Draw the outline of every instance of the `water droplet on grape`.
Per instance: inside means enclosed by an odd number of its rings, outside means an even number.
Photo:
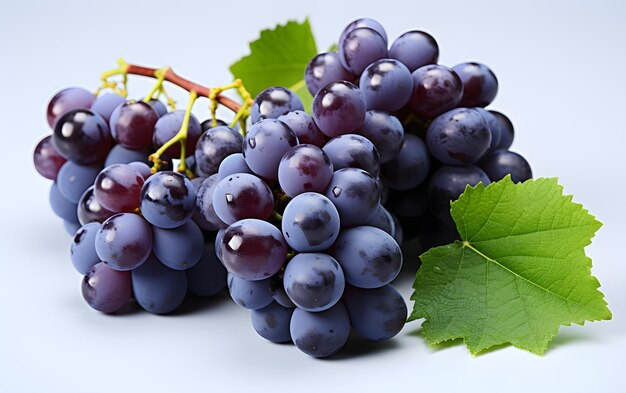
[[[228,193],[226,194],[225,195],[227,203],[233,203],[234,201],[234,196],[232,194]]]
[[[341,195],[342,189],[340,187],[336,186],[334,188],[333,186],[332,192],[335,197],[339,197]]]
[[[253,149],[256,147],[256,142],[255,138],[250,138],[248,141],[250,148]]]

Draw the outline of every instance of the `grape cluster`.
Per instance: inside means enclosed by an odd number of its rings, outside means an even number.
[[[54,132],[41,140],[34,151],[34,166],[42,176],[54,181],[50,191],[50,203],[54,212],[63,219],[68,232],[74,236],[71,248],[71,261],[78,272],[84,275],[82,293],[88,304],[100,312],[111,313],[121,310],[133,297],[144,310],[159,314],[168,313],[178,308],[188,293],[204,297],[215,295],[226,288],[226,271],[216,257],[213,238],[202,221],[195,220],[197,188],[202,178],[189,179],[184,174],[166,170],[154,173],[148,165],[148,152],[161,146],[179,132],[185,111],[168,112],[162,101],[128,101],[119,94],[107,93],[98,97],[81,88],[67,88],[53,96],[48,107],[48,121]],[[192,162],[196,143],[208,125],[202,125],[191,114],[188,131],[187,147]],[[171,158],[180,155],[180,146],[175,145],[166,151],[165,164],[173,167]]]
[[[513,181],[520,182],[532,178],[531,168],[522,156],[509,150],[515,132],[511,121],[501,112],[485,109],[497,96],[498,82],[492,70],[484,64],[473,62],[462,63],[451,68],[438,63],[439,47],[434,38],[426,32],[414,30],[402,34],[389,45],[384,28],[375,20],[364,18],[351,22],[341,33],[336,52],[320,53],[309,62],[305,74],[306,85],[313,97],[313,118],[325,137],[351,139],[351,144],[372,144],[378,152],[377,156],[363,154],[346,166],[358,167],[369,172],[382,188],[382,205],[398,219],[405,240],[417,239],[422,250],[458,239],[458,234],[450,215],[450,202],[458,198],[468,185],[473,186],[480,182],[486,185],[510,174]],[[380,162],[380,174],[373,169],[373,161]],[[337,147],[347,153],[347,145]]]

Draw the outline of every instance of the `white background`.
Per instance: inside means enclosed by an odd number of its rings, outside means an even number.
[[[393,391],[539,391],[598,392],[625,391],[624,364],[626,359],[625,306],[626,269],[623,256],[626,181],[624,173],[625,125],[626,2],[617,1],[533,1],[503,2],[467,1],[376,1],[254,2],[61,1],[0,3],[0,131],[4,164],[0,177],[0,392],[155,392],[246,391],[252,392]],[[439,42],[443,65],[478,59],[495,69],[501,87],[493,107],[510,115],[518,131],[513,147],[530,161],[536,176],[558,176],[568,192],[605,223],[588,251],[615,319],[611,321],[563,328],[543,358],[509,347],[472,358],[462,344],[431,350],[419,334],[419,322],[409,323],[396,339],[380,345],[350,344],[343,354],[324,361],[309,358],[290,345],[274,345],[256,336],[250,325],[248,312],[224,299],[189,305],[173,316],[155,316],[141,311],[110,317],[89,309],[78,291],[81,279],[69,262],[70,239],[48,205],[49,182],[37,176],[32,165],[32,148],[48,130],[44,110],[50,96],[60,88],[76,85],[96,89],[100,72],[115,67],[116,57],[153,66],[171,65],[181,74],[211,86],[230,83],[229,65],[248,50],[246,45],[263,28],[309,15],[321,50],[334,43],[344,25],[358,16],[375,16],[386,28],[391,40],[407,29],[419,28],[431,32]],[[130,95],[143,96],[151,84],[134,81]],[[406,275],[398,284],[409,300],[411,277]],[[415,255],[407,255],[407,265],[415,262]]]

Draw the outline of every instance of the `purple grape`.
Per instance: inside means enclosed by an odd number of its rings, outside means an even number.
[[[469,108],[457,108],[440,115],[432,121],[427,130],[426,141],[429,149],[433,156],[442,163],[452,165],[469,165],[478,161],[489,148],[491,141],[491,133],[482,115],[476,110]]]
[[[503,150],[496,150],[485,157],[479,164],[481,168],[489,177],[491,181],[497,181],[503,179],[507,174],[511,174],[511,180],[515,183],[523,182],[532,178],[532,171],[527,161],[520,155],[514,152]]]
[[[352,327],[363,337],[369,340],[386,340],[391,338],[398,334],[403,327],[407,317],[407,307],[400,293],[392,285],[386,285],[380,288],[372,289],[363,289],[347,285],[342,300],[348,312]]]
[[[491,141],[489,149],[487,153],[497,150],[500,143],[502,131],[501,130],[501,124],[497,117],[491,112],[477,106],[474,110],[478,111],[483,117],[491,133]]]
[[[340,264],[344,272],[346,283],[362,288],[379,288],[391,282],[399,274],[402,264],[402,253],[400,247],[391,235],[378,228],[367,226],[359,226],[343,230],[329,252]]]
[[[261,309],[251,311],[251,321],[254,329],[260,336],[272,342],[279,343],[287,342],[291,341],[290,329],[289,331],[291,317],[293,313],[293,309],[284,307],[275,302],[274,302],[269,305]]]
[[[381,196],[381,200],[380,202],[381,204],[385,204],[389,198],[390,192],[390,190],[387,184],[387,183],[382,175],[379,175],[376,179],[377,184],[379,188]]]
[[[62,116],[71,110],[82,109],[90,109],[96,99],[96,96],[90,92],[82,88],[74,87],[70,87],[57,92],[50,101],[47,108],[47,120],[50,127],[54,129],[56,121]]]
[[[486,186],[490,184],[490,179],[484,171],[475,166],[442,166],[431,176],[429,181],[428,192],[432,208],[435,213],[446,218],[450,218],[450,202],[456,200],[465,190],[468,185],[472,187],[481,182]]]
[[[191,293],[197,296],[206,297],[215,295],[223,290],[226,286],[226,278],[227,274],[226,270],[217,257],[215,251],[215,247],[213,242],[209,242],[204,245],[204,251],[200,260],[197,264],[187,271],[188,288]]]
[[[284,289],[282,279],[279,284],[272,286],[272,295],[276,303],[283,307],[287,308],[292,309],[296,307],[289,297]]]
[[[338,211],[342,227],[347,227],[364,224],[373,216],[380,201],[380,191],[376,179],[371,176],[368,172],[357,168],[344,168],[335,172],[324,195],[334,204]]]
[[[59,217],[66,221],[73,222],[78,222],[77,211],[77,204],[73,203],[65,198],[60,192],[58,188],[57,183],[53,183],[50,190],[49,197],[49,201],[52,209],[55,214]]]
[[[145,181],[147,179],[153,174],[150,167],[145,163],[143,162],[134,161],[127,164],[127,165],[139,172]]]
[[[458,106],[461,100],[463,93],[463,85],[461,80],[455,71],[443,65],[426,65],[417,69],[412,73],[413,89],[411,98],[409,102],[411,108],[417,115],[429,118],[437,116]]]
[[[265,182],[259,178],[253,175],[243,173],[239,173],[220,180],[215,189],[213,195],[213,207],[218,217],[224,222],[230,225],[239,220],[246,218],[268,219],[272,215],[274,204],[274,200],[272,192]]]
[[[258,309],[265,307],[274,301],[272,296],[271,285],[272,278],[262,279],[264,280],[250,281],[237,277],[229,273],[227,276],[228,287],[230,295],[234,302],[243,307],[251,310]]]
[[[356,132],[363,136],[373,143],[379,154],[381,164],[391,161],[401,150],[404,138],[404,129],[401,122],[394,116],[382,111],[371,110],[366,112],[363,126]]]
[[[177,227],[182,225],[190,219],[194,212],[196,201],[196,193],[194,188],[190,181],[179,173],[167,171],[156,173],[146,180],[141,190],[140,197],[140,209],[145,219],[153,225],[158,227],[167,229]]]
[[[40,175],[51,180],[56,180],[59,170],[67,160],[59,153],[54,145],[52,138],[52,135],[48,135],[39,142],[34,150],[33,156],[33,160],[35,168]]]
[[[336,52],[328,52],[326,53],[321,53],[312,58],[310,62],[307,65],[304,77],[305,83],[311,95],[313,96],[324,86],[329,83],[345,80],[346,81],[355,81],[355,76],[348,72],[342,65]]]
[[[152,106],[142,101],[137,102],[129,102],[121,105],[116,108],[111,115],[109,123],[111,128],[112,137],[123,146],[130,149],[144,149],[151,146],[154,129],[159,116]]]
[[[430,64],[436,64],[439,56],[439,48],[437,43],[431,35],[425,32],[415,30],[404,33],[393,42],[389,50],[389,57],[400,61],[412,72],[421,67]]]
[[[102,117],[87,109],[76,109],[66,113],[57,120],[55,124],[53,140],[55,147],[60,154],[67,159],[73,161],[78,164],[86,165],[104,161],[107,154],[110,149],[112,141],[107,124]]]
[[[214,119],[210,118],[205,120],[201,123],[201,128],[203,132],[205,132],[212,128],[214,128],[213,124],[213,120]],[[220,119],[216,119],[216,126],[214,127],[220,126],[224,126],[228,127],[230,125],[224,121]],[[234,126],[233,130],[237,131],[238,126]]]
[[[347,71],[355,75],[360,75],[368,65],[379,59],[388,58],[388,53],[386,39],[375,30],[365,27],[361,27],[353,30],[341,37],[338,43],[338,55],[341,63]]]
[[[218,170],[218,176],[220,180],[232,175],[240,173],[254,174],[248,166],[245,161],[245,158],[242,153],[234,153],[224,158],[220,164]]]
[[[377,21],[373,19],[369,18],[360,18],[353,21],[346,26],[343,30],[340,37],[339,41],[349,33],[354,30],[360,28],[369,28],[377,32],[384,39],[385,45],[387,42],[387,35],[385,30],[383,26]]]
[[[185,115],[185,110],[177,110],[177,111],[166,113],[159,118],[154,127],[154,133],[152,137],[152,142],[155,148],[158,149],[175,136],[180,131]],[[202,134],[202,130],[200,124],[195,116],[191,113],[187,132],[186,149],[186,156],[193,155],[197,142]],[[176,143],[167,149],[166,153],[168,157],[180,157],[181,153],[180,143]]]
[[[316,192],[320,193],[324,191],[333,175],[333,165],[325,152],[317,146],[305,144],[301,144],[291,148],[285,153],[280,162],[278,169],[278,181],[283,191],[289,196],[294,197],[305,192]]]
[[[497,94],[498,88],[498,82],[496,77],[492,70],[483,64],[474,62],[460,63],[452,68],[459,76],[463,84],[463,97],[459,105],[465,107],[485,107],[493,101]]]
[[[325,136],[319,129],[312,116],[305,112],[297,110],[278,117],[278,119],[288,125],[296,135],[300,144],[311,144],[320,147],[324,145]]]
[[[96,222],[101,223],[110,217],[116,213],[114,213],[106,209],[99,203],[94,194],[95,186],[90,186],[83,194],[78,202],[77,211],[78,221],[83,225],[92,222]]]
[[[374,177],[378,177],[380,170],[380,156],[374,144],[365,137],[357,134],[344,134],[336,137],[327,142],[323,149],[332,163],[333,170],[338,170],[344,168],[359,168],[365,170]]]
[[[156,314],[166,314],[171,312],[178,308],[182,303],[186,296],[188,285],[186,271],[174,270],[162,264],[152,253],[144,264],[133,270],[131,274],[134,296],[140,306],[147,311]]]
[[[167,107],[166,106],[163,102],[158,99],[149,99],[149,103],[151,107],[152,107],[159,117],[161,117],[168,113]],[[143,101],[143,99],[140,100]]]
[[[400,151],[392,160],[382,166],[382,170],[386,183],[390,189],[397,190],[406,190],[414,188],[423,182],[426,178],[430,169],[430,156],[426,144],[418,137],[412,134],[406,134]]]
[[[115,93],[104,93],[95,99],[95,101],[91,107],[92,111],[98,114],[108,123],[113,112],[118,106],[123,104],[127,101],[125,99],[122,95]]]
[[[100,259],[110,267],[115,270],[124,271],[134,269],[144,263],[152,251],[153,240],[151,227],[143,218],[138,215],[131,213],[121,213],[113,216],[108,219],[103,223],[96,236],[96,251]]]
[[[139,208],[139,199],[144,180],[143,176],[139,171],[128,165],[124,164],[115,164],[104,169],[98,174],[95,180],[95,185],[94,194],[101,206],[110,211],[118,213],[123,212],[132,212]]]
[[[213,174],[204,180],[197,191],[195,210],[194,209],[193,217],[194,221],[204,230],[209,230],[211,231],[228,228],[228,224],[223,222],[216,213],[213,204],[213,197],[215,189],[220,180],[219,175],[217,174]]]
[[[64,197],[72,203],[77,204],[83,194],[93,183],[101,169],[100,165],[80,165],[72,161],[67,161],[61,168],[58,174],[57,182],[59,190]]]
[[[264,90],[257,95],[251,108],[250,119],[253,124],[265,119],[275,119],[289,112],[297,110],[304,110],[302,102],[298,96],[292,91],[283,87],[271,87]]]
[[[499,146],[498,144],[497,149],[501,149],[508,150],[512,144],[514,137],[514,128],[512,123],[510,119],[505,115],[497,111],[491,110],[489,112],[493,114],[498,121],[500,125],[500,132],[501,136]]]
[[[391,112],[399,110],[406,105],[411,97],[413,89],[413,84],[411,73],[405,65],[394,59],[382,59],[374,62],[367,66],[360,78],[359,86],[363,93],[366,104],[368,110],[376,109]]]
[[[313,117],[317,125],[322,133],[331,138],[336,136],[356,132],[363,124],[366,110],[366,106],[362,91],[352,83],[343,81],[329,83],[317,92],[314,98],[313,105]]]
[[[374,215],[365,225],[378,228],[382,230],[393,237],[394,237],[395,233],[395,227],[392,215],[385,208],[382,204],[379,204]]]
[[[327,310],[336,304],[342,296],[345,285],[344,274],[338,262],[329,255],[321,253],[302,253],[295,256],[288,262],[284,275],[284,287],[289,297],[297,307],[306,311],[317,312]]]
[[[240,278],[253,281],[265,279],[278,272],[286,260],[288,249],[287,245],[280,231],[270,223],[256,219],[244,219],[229,226],[225,231],[222,238],[219,255],[224,265],[230,273]]]
[[[132,162],[147,162],[148,153],[143,150],[135,150],[126,148],[118,144],[113,147],[108,154],[104,164],[104,168],[115,164],[128,164]]]
[[[132,292],[131,277],[129,272],[119,271],[114,270],[102,263],[98,263],[92,267],[83,280],[81,288],[84,299],[94,309],[104,313],[113,313],[120,310],[129,302]]]
[[[223,159],[232,154],[242,152],[242,147],[243,139],[241,134],[225,126],[219,126],[210,129],[203,133],[197,143],[195,152],[196,166],[196,170],[200,175],[207,176],[217,173],[219,166]]]
[[[282,157],[290,148],[298,144],[298,139],[292,130],[284,122],[274,119],[264,119],[252,125],[245,137],[243,145],[243,154],[249,168],[256,174],[266,179],[277,180],[278,176],[278,168]]]
[[[78,272],[86,276],[93,266],[101,262],[101,261],[97,254],[95,247],[95,243],[96,235],[101,226],[100,223],[92,222],[80,227],[75,233],[71,247],[71,260],[73,265]]]
[[[298,349],[311,356],[320,358],[329,356],[337,352],[344,346],[348,339],[350,330],[350,322],[348,314],[344,305],[340,302],[334,306],[327,310],[320,312],[310,312],[297,308],[294,310],[290,324],[290,332],[292,340]]]
[[[324,250],[331,246],[339,234],[340,228],[340,220],[338,211],[329,199],[319,193],[309,192],[298,195],[288,203],[284,210],[281,222],[283,235],[285,240],[290,247],[299,252],[312,252]]]
[[[189,221],[179,227],[171,229],[164,229],[156,227],[152,228],[153,238],[153,250],[154,254],[163,264],[172,269],[177,270],[186,270],[191,268],[196,265],[203,255],[204,249],[204,238],[201,230],[193,221]]]

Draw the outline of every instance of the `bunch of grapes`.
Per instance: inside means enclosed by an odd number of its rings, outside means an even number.
[[[338,51],[319,54],[312,59],[306,68],[305,81],[309,91],[314,95],[313,114],[316,123],[328,137],[365,138],[375,146],[381,166],[378,182],[383,188],[383,203],[400,221],[405,241],[416,238],[422,250],[458,239],[458,234],[450,215],[450,201],[457,199],[467,186],[499,180],[509,174],[515,183],[532,178],[531,168],[522,156],[509,150],[513,140],[514,130],[511,121],[501,112],[483,109],[496,98],[498,82],[492,70],[484,64],[473,62],[462,63],[451,68],[438,64],[439,48],[434,38],[426,32],[415,30],[404,33],[389,46],[384,28],[375,20],[364,18],[353,21],[342,32],[338,42]]]

